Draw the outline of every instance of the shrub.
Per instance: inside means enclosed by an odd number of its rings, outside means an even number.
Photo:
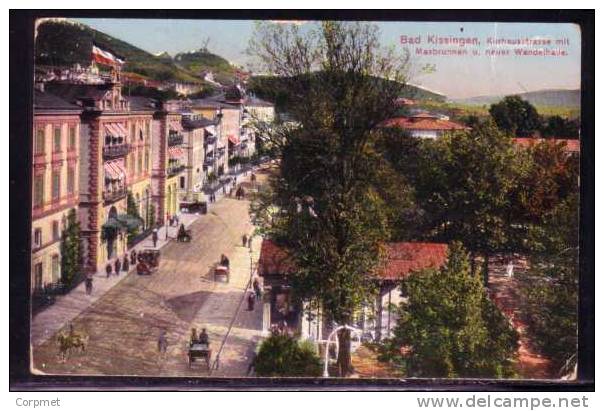
[[[263,342],[260,347],[256,358],[255,367],[256,375],[267,377],[315,377],[321,375],[321,362],[312,343],[306,341],[301,342],[294,338],[286,335],[272,335]]]

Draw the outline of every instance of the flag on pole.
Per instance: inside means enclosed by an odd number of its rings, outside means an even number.
[[[121,59],[111,52],[104,50],[97,46],[98,45],[93,44],[92,51],[92,59],[96,62],[102,64],[115,66],[118,65],[122,65],[125,63],[124,59]]]

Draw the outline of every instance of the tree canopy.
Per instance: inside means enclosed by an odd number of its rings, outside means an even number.
[[[514,376],[513,366],[515,354],[518,347],[518,335],[509,322],[489,298],[478,278],[470,273],[467,255],[460,243],[455,242],[450,245],[447,265],[439,270],[431,269],[413,274],[402,284],[403,293],[408,299],[398,307],[399,320],[394,330],[394,337],[386,343],[388,350],[385,356],[403,366],[407,375],[416,377],[479,378],[503,378]]]
[[[525,136],[531,136],[540,127],[540,118],[536,109],[532,104],[518,96],[506,96],[503,100],[498,103],[490,105],[489,113],[499,128],[504,131],[514,136],[524,137]]]

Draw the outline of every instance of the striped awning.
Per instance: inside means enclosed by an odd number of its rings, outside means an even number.
[[[105,177],[111,180],[121,180],[125,179],[126,175],[126,171],[123,165],[122,161],[114,160],[104,163]]]
[[[183,131],[183,128],[180,122],[172,121],[169,125],[170,130],[174,131],[179,133]]]
[[[113,137],[126,137],[127,135],[127,131],[125,127],[121,124],[119,123],[107,123],[109,124],[105,124],[105,133]]]
[[[240,142],[239,138],[237,136],[233,135],[229,135],[228,138],[229,142],[230,142],[235,145],[238,145]]]
[[[180,159],[182,158],[184,154],[184,150],[182,148],[178,147],[169,147],[168,150],[169,158],[172,159]]]

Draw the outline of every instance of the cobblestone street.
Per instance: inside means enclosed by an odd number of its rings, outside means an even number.
[[[237,316],[238,309],[250,279],[250,264],[257,261],[260,243],[259,237],[254,239],[251,256],[248,248],[241,247],[241,235],[253,231],[248,214],[249,202],[226,198],[214,204],[209,213],[201,217],[190,226],[194,240],[188,244],[172,242],[163,247],[159,271],[150,276],[139,276],[133,273],[116,285],[72,321],[76,332],[81,332],[89,337],[86,353],[73,354],[65,363],[59,359],[56,337],[50,338],[33,348],[33,362],[38,371],[46,373],[61,373],[131,375],[208,375],[208,370],[202,362],[195,363],[190,370],[185,356],[191,328],[208,328],[214,358],[233,318],[237,314],[233,328],[220,357],[220,367],[213,375],[245,375],[248,365],[248,357],[260,336],[262,309],[258,304],[252,312],[245,311],[247,307],[244,303]],[[212,269],[222,253],[230,257],[231,265],[231,281],[227,284],[214,282]],[[157,340],[162,329],[167,331],[168,349],[162,356],[158,353]]]

